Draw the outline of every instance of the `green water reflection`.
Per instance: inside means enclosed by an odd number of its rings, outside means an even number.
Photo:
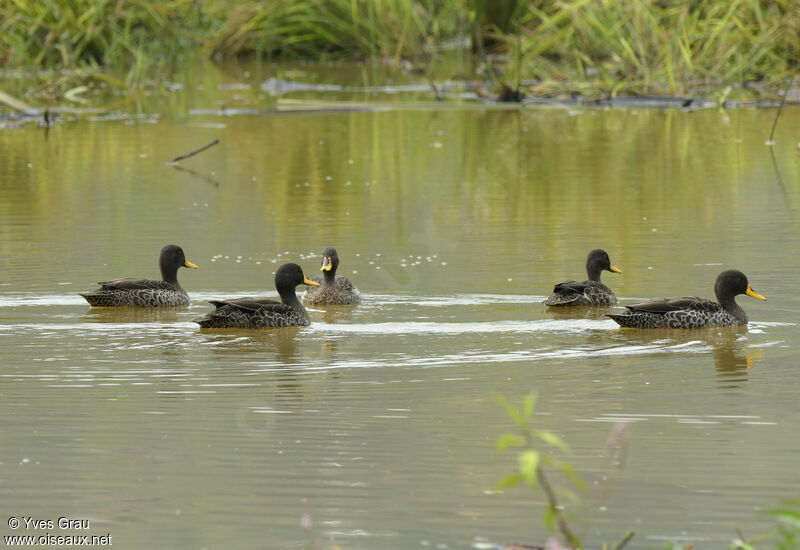
[[[535,387],[542,425],[570,441],[575,465],[593,485],[612,475],[601,504],[590,499],[585,537],[594,547],[634,527],[639,547],[661,547],[662,539],[725,542],[741,527],[749,534],[765,530],[760,512],[797,493],[798,412],[796,378],[799,179],[795,135],[800,111],[788,107],[782,115],[774,148],[764,145],[775,112],[745,109],[722,111],[547,109],[512,111],[481,109],[227,116],[191,113],[240,101],[205,76],[172,93],[142,100],[140,118],[65,121],[45,132],[34,126],[0,132],[0,336],[4,355],[0,379],[1,498],[7,515],[88,517],[122,547],[241,547],[406,548],[427,545],[469,546],[479,540],[540,542],[547,534],[537,522],[540,499],[518,491],[494,496],[487,490],[514,465],[513,457],[496,455],[491,444],[508,423],[492,396],[515,398]],[[722,268],[740,268],[769,302],[740,298],[752,321],[748,329],[650,333],[619,330],[599,312],[548,312],[539,303],[558,280],[582,277],[586,251],[604,247],[625,274],[603,276],[623,303],[645,297],[694,294],[713,298],[713,281]],[[206,299],[237,295],[274,295],[272,272],[284,261],[296,261],[312,274],[326,245],[338,247],[341,269],[364,293],[364,305],[348,310],[312,310],[312,327],[287,331],[200,333],[191,320],[211,308]],[[199,269],[179,274],[194,303],[188,309],[162,312],[91,311],[76,293],[112,276],[155,277],[158,250],[169,242],[180,244]],[[606,438],[615,422],[628,421],[629,447],[624,471],[614,473],[602,458]],[[182,164],[194,173],[172,169],[165,161],[217,138],[221,144]],[[252,87],[239,92],[252,108],[273,108],[275,101]]]

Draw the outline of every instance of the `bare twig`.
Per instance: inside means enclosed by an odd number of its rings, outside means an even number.
[[[436,101],[437,101],[441,102],[443,99],[442,95],[439,89],[433,79],[429,76],[427,76],[428,83],[430,87],[431,87],[435,97]]]
[[[774,144],[774,135],[779,117],[786,100],[789,90],[790,90],[794,80],[793,76],[789,81],[789,82],[783,94],[773,123],[768,142],[769,146]]]
[[[215,140],[208,144],[198,149],[183,155],[176,157],[166,164],[173,165],[180,161],[198,154],[215,145],[219,143],[219,139],[215,139]]]
[[[3,103],[14,109],[18,111],[27,112],[35,111],[35,110],[25,103],[11,95],[4,92],[0,91],[0,103]]]
[[[633,530],[629,530],[626,534],[624,538],[614,547],[614,550],[622,550],[633,537],[634,536],[634,532]]]
[[[553,512],[559,529],[569,544],[574,548],[582,548],[580,541],[572,532],[567,523],[559,507],[557,499],[554,490],[545,476],[543,470],[540,465],[536,471],[537,479],[543,490],[548,500],[548,504]]]

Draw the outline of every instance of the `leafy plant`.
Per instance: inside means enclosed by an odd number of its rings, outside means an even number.
[[[572,465],[556,457],[554,453],[568,453],[569,449],[566,443],[556,434],[550,431],[533,427],[533,422],[536,398],[535,392],[531,392],[523,399],[520,409],[516,408],[503,398],[499,400],[518,429],[516,433],[504,433],[498,439],[496,445],[498,451],[503,452],[511,448],[519,448],[517,471],[506,476],[495,486],[496,491],[520,485],[525,485],[534,490],[541,489],[546,497],[547,505],[544,515],[544,523],[550,531],[557,529],[571,548],[583,549],[583,544],[570,526],[559,500],[559,495],[565,495],[573,500],[579,500],[572,490],[564,486],[557,486],[550,479],[545,469],[555,470],[564,475],[579,492],[585,492],[587,487]],[[630,531],[623,540],[614,547],[620,550],[634,534]]]
[[[775,538],[775,546],[776,550],[795,550],[800,547],[800,499],[787,501],[783,506],[769,511],[768,514],[774,518],[778,523],[778,529]]]

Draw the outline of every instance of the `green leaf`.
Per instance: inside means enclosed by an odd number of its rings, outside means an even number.
[[[564,452],[569,452],[569,449],[567,445],[559,436],[552,432],[545,430],[535,430],[534,435],[546,443],[552,446],[556,447]]]
[[[509,447],[516,446],[520,446],[524,445],[524,440],[521,436],[514,434],[510,433],[506,433],[501,435],[498,439],[496,443],[496,448],[498,452],[502,452]]]
[[[790,509],[774,509],[769,511],[769,515],[781,522],[794,527],[800,529],[800,512]]]
[[[536,393],[532,391],[523,399],[522,414],[523,418],[529,423],[533,416],[536,398]]]
[[[535,488],[537,484],[537,474],[540,458],[539,453],[533,450],[527,450],[519,454],[519,473],[523,476],[524,480],[530,487]]]
[[[587,492],[587,487],[585,483],[582,479],[577,473],[574,468],[571,464],[564,463],[560,463],[559,466],[560,471],[564,473],[572,482],[577,489],[582,492]]]
[[[739,539],[734,539],[731,543],[731,548],[738,550],[755,550],[755,548],[746,542]]]
[[[513,487],[518,485],[524,481],[522,474],[518,473],[514,473],[506,476],[497,483],[493,488],[496,491],[501,491],[508,488]]]
[[[507,414],[520,428],[524,429],[527,427],[527,423],[519,412],[506,399],[502,397],[498,397],[497,400],[504,408]]]
[[[556,510],[552,505],[548,505],[545,510],[544,519],[544,523],[547,530],[551,531],[555,531],[556,519]]]

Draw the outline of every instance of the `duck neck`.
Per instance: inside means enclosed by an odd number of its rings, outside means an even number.
[[[602,270],[602,268],[595,264],[587,264],[586,269],[588,277],[590,281],[600,282],[600,277]]]
[[[329,286],[333,286],[335,282],[336,275],[335,270],[331,269],[333,270],[323,272],[323,281],[324,285]]]
[[[718,303],[729,313],[739,320],[744,321],[742,322],[747,323],[747,317],[746,313],[738,304],[733,296],[727,297],[718,297]]]
[[[293,287],[291,288],[286,288],[278,290],[279,295],[283,304],[296,309],[303,308],[299,301],[296,295],[295,288]]]
[[[161,265],[160,268],[163,281],[172,285],[179,289],[183,289],[182,288],[177,279],[177,274],[178,268],[173,266]]]

